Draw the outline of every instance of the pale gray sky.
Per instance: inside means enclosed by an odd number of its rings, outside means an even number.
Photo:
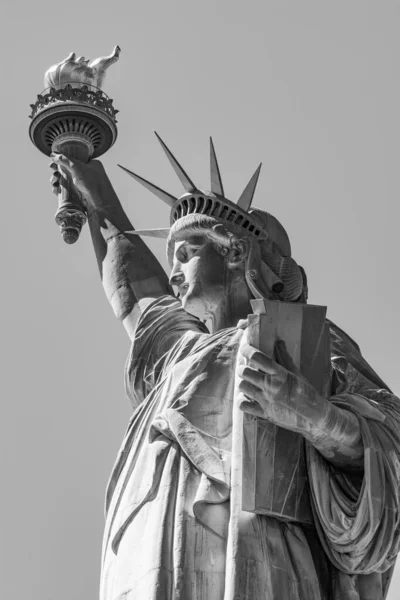
[[[168,209],[117,168],[120,162],[177,195],[182,190],[152,132],[156,128],[200,187],[208,188],[208,135],[213,135],[228,198],[236,199],[259,162],[264,161],[255,203],[283,221],[292,241],[293,255],[308,271],[311,303],[328,304],[328,316],[358,341],[371,364],[398,394],[400,389],[398,338],[400,333],[398,248],[399,210],[400,3],[387,0],[286,1],[282,0],[191,0],[54,2],[39,0],[32,3],[7,2],[0,26],[2,53],[1,135],[2,211],[2,307],[1,314],[3,415],[1,428],[2,515],[0,596],[9,600],[82,600],[97,598],[105,485],[131,412],[123,389],[123,368],[129,342],[104,299],[87,228],[75,247],[64,245],[54,222],[55,198],[50,191],[48,161],[28,140],[29,107],[43,87],[44,70],[73,51],[92,58],[109,53],[117,42],[122,48],[121,60],[109,72],[105,88],[119,110],[119,138],[103,162],[133,223],[139,228],[168,226]],[[388,599],[395,600],[400,590],[400,567]],[[164,262],[163,244],[152,245]]]

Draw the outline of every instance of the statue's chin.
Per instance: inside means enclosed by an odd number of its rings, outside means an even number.
[[[206,309],[204,301],[203,302],[201,298],[194,296],[188,292],[181,298],[182,306],[186,312],[196,317],[202,321],[206,320]]]

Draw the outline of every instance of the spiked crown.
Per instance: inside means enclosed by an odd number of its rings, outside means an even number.
[[[246,264],[245,275],[248,286],[256,298],[270,297],[271,289],[275,298],[288,301],[297,301],[301,297],[305,302],[307,297],[305,274],[291,256],[290,243],[286,232],[278,220],[268,213],[256,209],[250,210],[259,176],[261,165],[257,168],[236,204],[225,198],[223,185],[212,139],[210,137],[210,154],[211,192],[205,192],[198,189],[160,137],[156,135],[185,190],[184,194],[178,198],[172,195],[138,175],[119,165],[125,171],[164,202],[171,208],[170,219],[170,227],[179,220],[192,215],[207,216],[226,226],[230,231],[241,232],[254,241],[258,240],[261,244],[251,244],[252,249],[249,253]],[[168,255],[170,260],[171,241],[170,228],[164,229],[136,230],[126,233],[167,239]]]
[[[119,165],[122,169],[168,205],[171,209],[170,220],[171,226],[179,219],[188,215],[197,214],[212,217],[221,223],[238,227],[243,230],[246,234],[257,238],[261,235],[268,237],[267,233],[260,225],[259,221],[248,212],[251,206],[259,176],[261,164],[256,170],[236,204],[225,198],[222,180],[212,139],[210,137],[210,158],[211,192],[206,192],[199,190],[160,137],[156,134],[158,139],[185,190],[184,194],[178,198],[172,195],[133,172]],[[151,230],[138,230],[130,232],[139,235],[167,238],[169,234],[169,229],[153,229]]]

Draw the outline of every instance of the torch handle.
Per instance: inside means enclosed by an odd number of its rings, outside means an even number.
[[[59,225],[64,241],[69,244],[73,244],[78,240],[81,230],[87,219],[85,209],[82,202],[81,196],[75,187],[71,175],[61,168],[60,192],[58,196],[58,209],[55,216],[56,223]],[[53,147],[53,151],[64,154],[67,158],[74,159],[87,163],[90,157],[90,151],[87,145],[77,140],[64,140]]]

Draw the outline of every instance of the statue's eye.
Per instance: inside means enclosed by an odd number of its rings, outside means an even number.
[[[179,248],[176,255],[179,261],[183,263],[187,262],[194,256],[195,256],[201,247],[201,245],[197,244],[186,243]]]
[[[179,262],[183,263],[187,262],[188,258],[188,254],[186,249],[187,248],[183,246],[179,248],[176,254],[177,260],[178,258]]]
[[[186,253],[186,260],[190,260],[193,256],[195,256],[200,248],[200,246],[193,246],[191,245],[187,248]]]

